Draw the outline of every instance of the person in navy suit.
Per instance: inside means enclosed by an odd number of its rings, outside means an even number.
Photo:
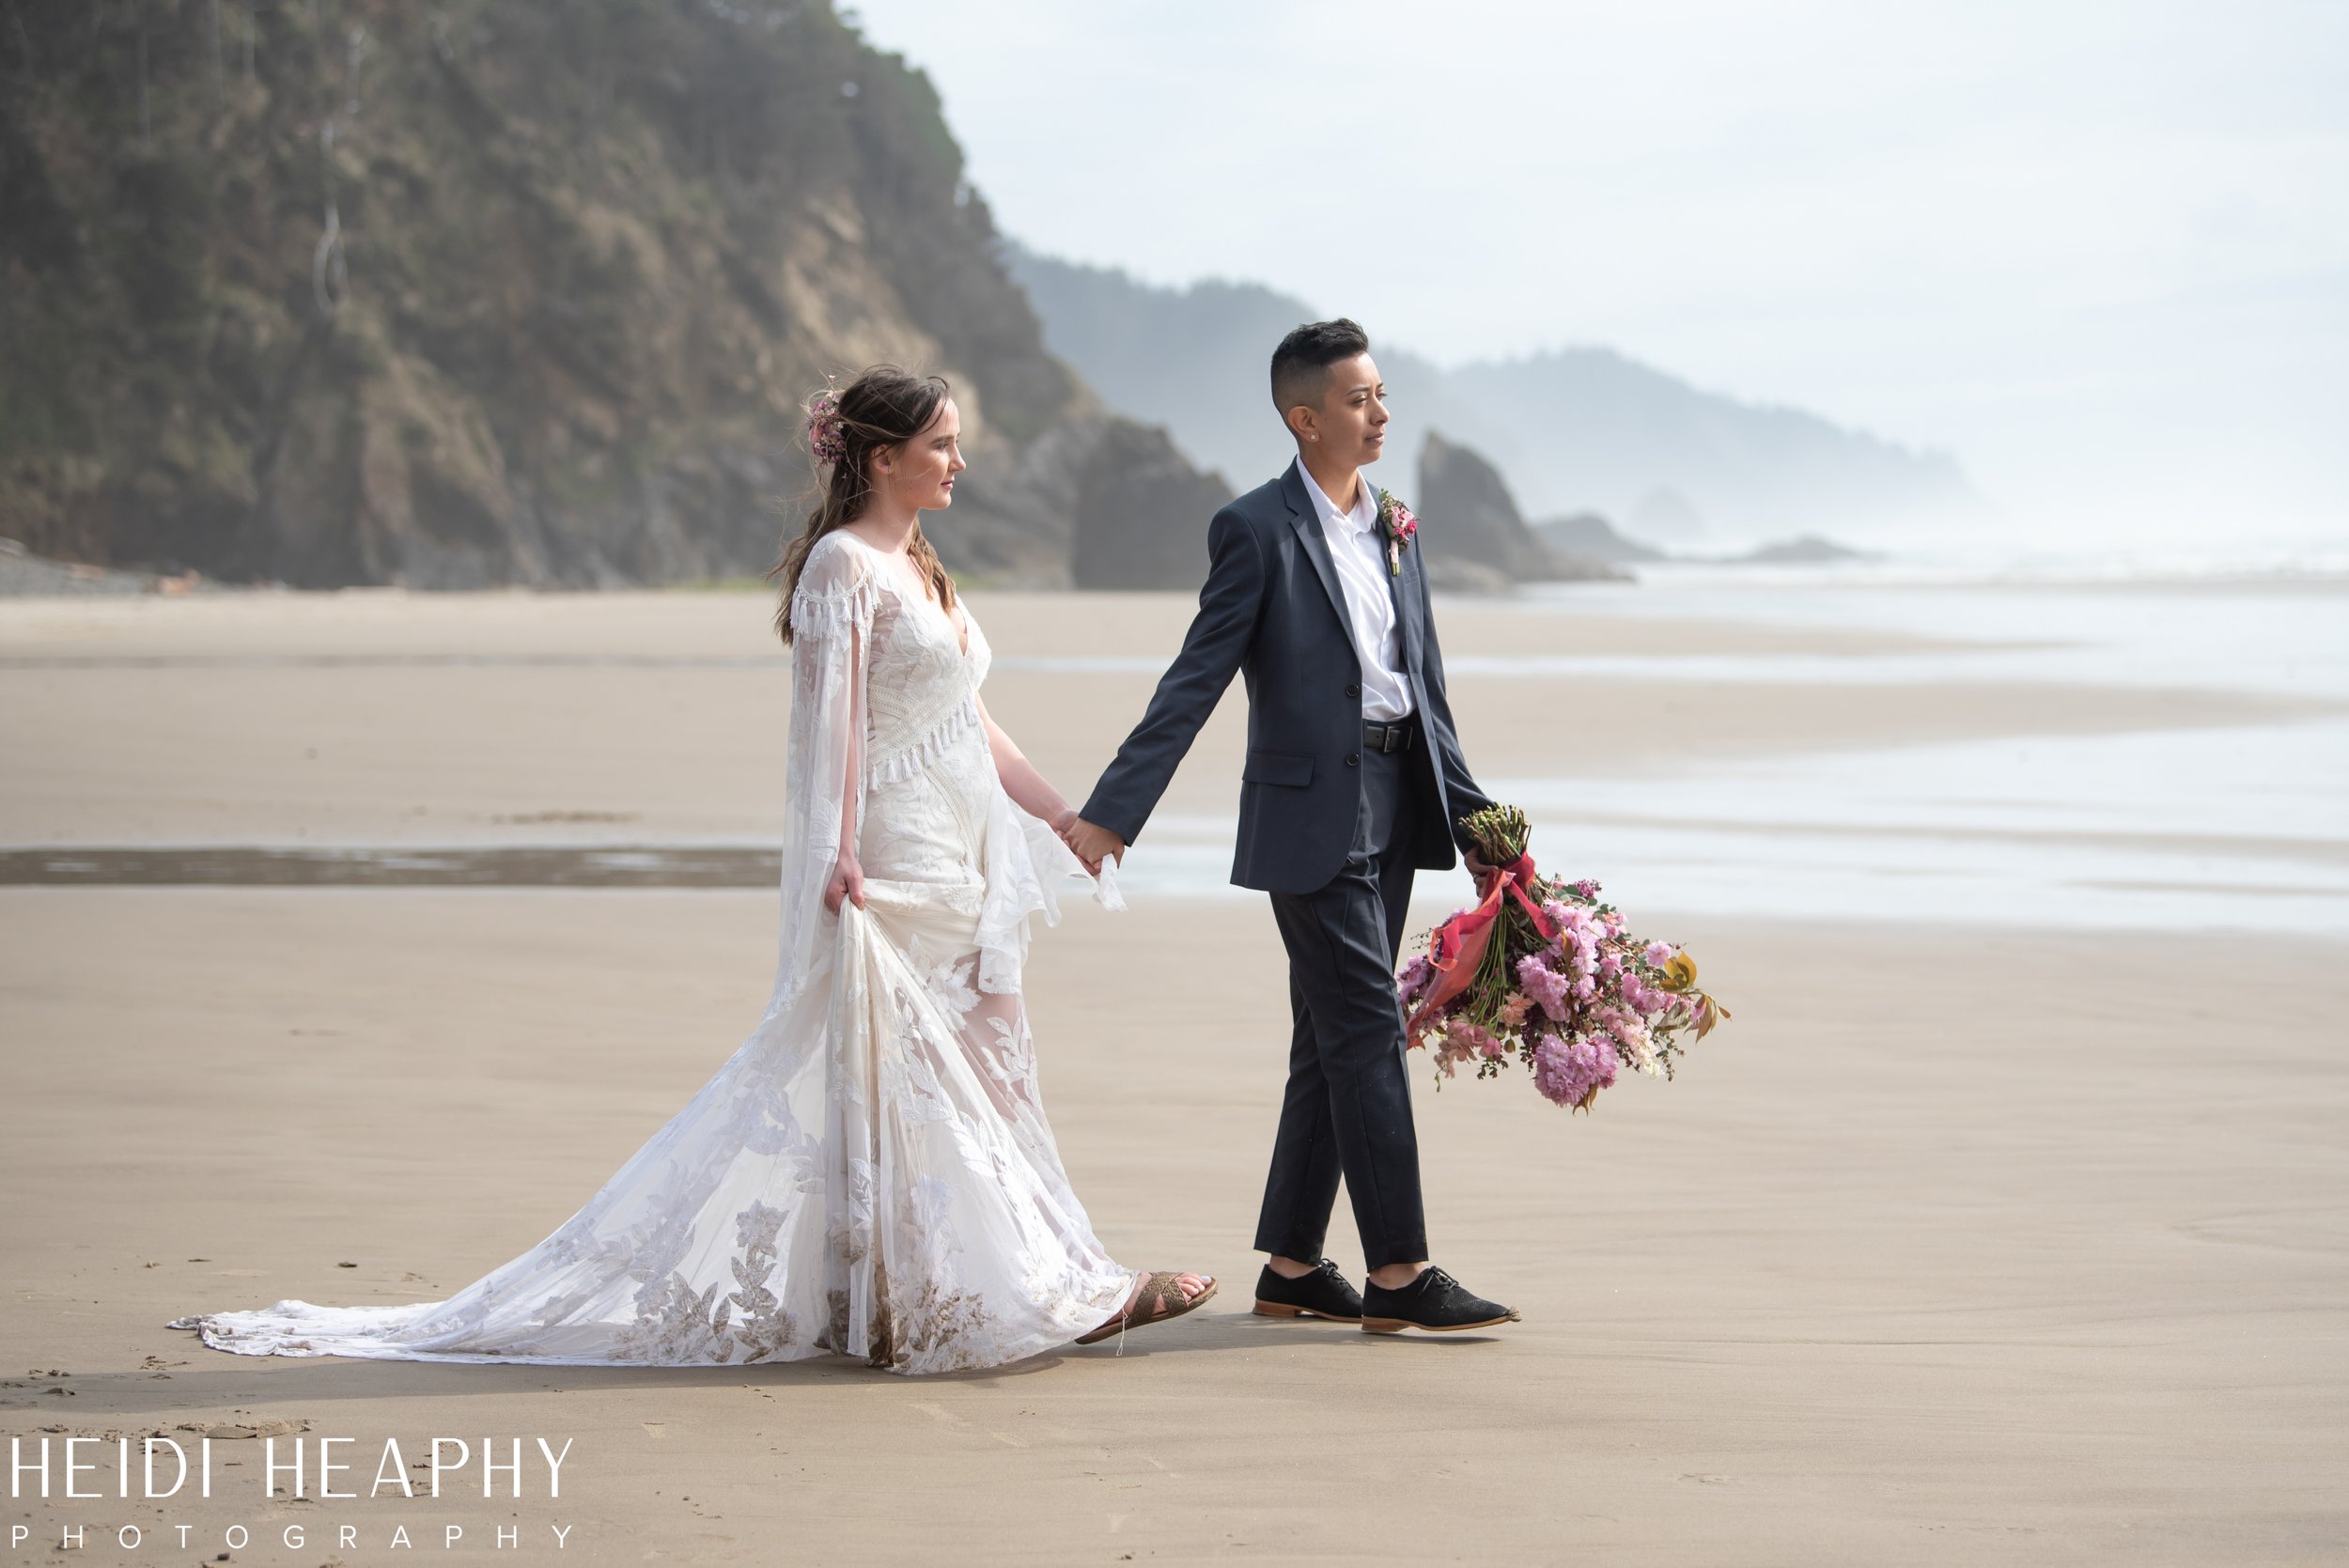
[[[1278,476],[1223,506],[1209,523],[1210,569],[1181,650],[1066,837],[1094,865],[1135,842],[1181,760],[1237,672],[1245,678],[1250,712],[1232,882],[1268,893],[1289,959],[1292,1031],[1288,1078],[1254,1245],[1269,1258],[1259,1279],[1255,1310],[1269,1316],[1358,1322],[1368,1331],[1475,1328],[1517,1319],[1517,1312],[1475,1296],[1429,1262],[1403,1024],[1393,976],[1415,870],[1451,868],[1456,847],[1482,872],[1460,819],[1491,803],[1469,771],[1455,730],[1420,551],[1395,534],[1361,468],[1381,457],[1390,412],[1366,334],[1345,318],[1297,327],[1273,351],[1271,396],[1298,447],[1298,459]],[[1343,1173],[1369,1271],[1360,1295],[1321,1250]]]

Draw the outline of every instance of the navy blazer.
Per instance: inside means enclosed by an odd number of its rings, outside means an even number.
[[[1361,798],[1364,722],[1358,659],[1327,538],[1295,464],[1281,476],[1228,503],[1208,526],[1210,566],[1195,619],[1141,720],[1100,779],[1081,815],[1132,844],[1236,671],[1244,673],[1249,697],[1248,748],[1243,769],[1233,883],[1273,893],[1310,893],[1335,878],[1351,846]],[[1405,548],[1399,575],[1391,576],[1406,675],[1424,739],[1406,760],[1418,801],[1399,825],[1413,836],[1413,864],[1433,870],[1452,867],[1455,849],[1472,846],[1458,819],[1491,803],[1468,770],[1456,739],[1419,549]]]

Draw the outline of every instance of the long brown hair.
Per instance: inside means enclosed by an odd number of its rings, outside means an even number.
[[[877,451],[908,443],[929,426],[951,393],[947,381],[939,376],[916,377],[893,365],[876,365],[863,371],[836,394],[837,425],[842,447],[832,466],[819,505],[808,515],[802,531],[788,543],[778,565],[767,575],[770,581],[781,578],[781,597],[774,623],[785,644],[791,643],[790,606],[810,551],[819,538],[859,519],[869,503],[873,489],[868,461]],[[942,608],[951,611],[957,601],[952,581],[917,521],[907,547],[907,555]]]

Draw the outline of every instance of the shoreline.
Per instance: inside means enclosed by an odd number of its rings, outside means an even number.
[[[784,653],[742,596],[660,594],[567,598],[371,596],[348,604],[268,598],[0,605],[0,737],[18,763],[0,799],[0,846],[560,842],[580,822],[650,843],[761,842],[776,836],[789,682]],[[2349,712],[2333,696],[1953,675],[1941,666],[1928,681],[1463,675],[1454,681],[1454,710],[1480,774],[1495,779],[1625,778],[1770,758],[1978,739],[2241,728]],[[1191,610],[1178,595],[972,596],[1003,663],[985,688],[990,709],[1045,773],[1075,795],[1107,760],[1155,684],[1149,673],[1076,673],[1020,660],[1173,649]],[[1828,659],[1861,669],[1917,655],[2006,657],[2028,640],[1965,644],[1880,630],[1620,616],[1515,602],[1501,614],[1442,609],[1448,654],[1470,662],[1560,649],[1695,660]],[[1163,810],[1179,815],[1229,815],[1244,741],[1237,682],[1173,782]]]

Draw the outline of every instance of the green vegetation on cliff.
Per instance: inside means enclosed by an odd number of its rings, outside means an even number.
[[[926,77],[872,48],[823,0],[12,0],[0,22],[0,533],[69,559],[307,584],[599,584],[722,576],[769,566],[784,525],[773,503],[806,491],[797,404],[827,374],[886,359],[953,377],[980,460],[972,530],[941,532],[951,561],[1047,580],[1066,572],[1068,520],[1033,541],[983,493],[1059,431],[1100,424],[1091,395],[1044,347]]]

